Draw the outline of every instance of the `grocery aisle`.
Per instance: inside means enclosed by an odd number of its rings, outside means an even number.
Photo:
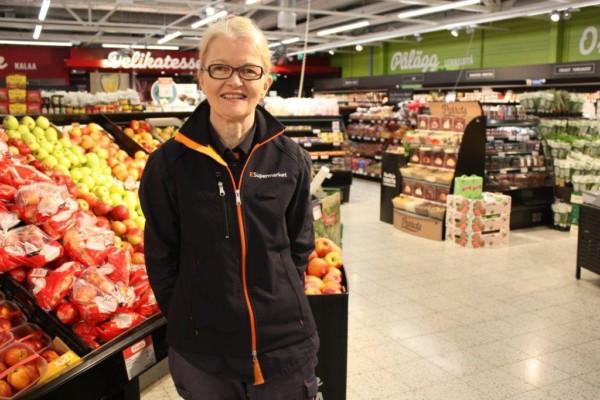
[[[480,250],[464,249],[449,243],[428,241],[399,232],[390,225],[379,222],[379,184],[356,179],[351,190],[351,203],[343,206],[344,254],[350,277],[348,400],[386,399],[395,400],[510,400],[597,399],[600,394],[600,280],[595,274],[583,272],[583,279],[578,283],[574,278],[576,240],[573,236],[544,228],[512,233],[510,247]],[[143,392],[143,400],[179,399],[168,376]]]

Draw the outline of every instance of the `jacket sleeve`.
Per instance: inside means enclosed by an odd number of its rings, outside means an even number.
[[[294,194],[286,211],[287,228],[291,246],[291,254],[300,276],[303,280],[303,275],[306,269],[309,255],[314,249],[314,236],[311,199],[310,194],[311,170],[311,162],[309,154],[303,149],[299,149],[300,153],[300,170]]]
[[[139,189],[140,202],[146,221],[144,233],[144,246],[145,258],[149,281],[156,297],[159,306],[164,316],[168,319],[169,305],[178,275],[179,251],[179,217],[176,204],[176,197],[173,182],[168,176],[166,161],[163,149],[159,149],[150,156],[144,170]]]

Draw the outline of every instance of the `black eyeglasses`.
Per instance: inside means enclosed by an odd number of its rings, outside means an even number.
[[[206,67],[201,67],[201,70],[206,71],[212,79],[223,80],[229,79],[236,71],[241,79],[250,81],[262,78],[264,71],[262,67],[260,66],[248,64],[235,68],[226,64],[212,64]]]

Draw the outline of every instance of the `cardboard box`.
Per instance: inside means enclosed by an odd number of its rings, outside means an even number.
[[[22,89],[26,88],[27,84],[27,76],[22,74],[12,74],[6,76],[6,86],[8,89],[12,89],[16,88],[18,89]]]
[[[509,231],[510,227],[510,215],[504,214],[497,216],[488,217],[484,216],[475,216],[471,214],[466,214],[458,213],[453,210],[446,213],[446,220],[447,228],[455,227],[466,232],[481,232],[504,231]]]
[[[10,103],[23,103],[26,101],[26,97],[27,91],[24,89],[8,89],[8,98]]]
[[[471,214],[474,216],[489,216],[506,214],[510,217],[511,205],[511,197],[497,193],[484,192],[482,199],[473,200],[457,195],[449,195],[447,202],[448,211],[452,213],[455,212],[463,214]]]
[[[39,103],[27,103],[27,113],[30,115],[36,114],[40,114],[41,112],[41,103],[37,102]]]
[[[455,243],[463,247],[474,248],[486,248],[503,246],[509,243],[509,232],[506,231],[486,234],[477,232],[472,233],[458,232],[448,228],[446,234],[446,239]]]
[[[465,197],[471,199],[480,199],[482,195],[483,185],[483,178],[475,175],[469,176],[463,175],[455,178],[454,187],[454,194]]]
[[[396,228],[404,232],[420,237],[427,238],[433,240],[441,241],[444,239],[443,234],[443,223],[442,221],[420,216],[397,209],[394,209],[394,218],[393,223]]]
[[[41,103],[41,91],[39,90],[27,90],[26,101],[29,103]]]
[[[27,113],[27,105],[23,103],[10,103],[8,107],[9,114],[16,115],[26,115]]]

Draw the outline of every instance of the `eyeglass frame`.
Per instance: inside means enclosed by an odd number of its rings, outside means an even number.
[[[265,74],[264,68],[261,66],[253,64],[245,64],[238,67],[234,67],[230,65],[222,63],[216,63],[206,66],[208,67],[201,66],[199,70],[207,72],[211,79],[220,80],[226,80],[231,78],[235,72],[237,73],[239,78],[245,81],[253,81],[260,80]],[[249,79],[243,78],[240,74],[239,70],[245,67],[250,67],[248,66],[260,68],[261,73],[260,76],[254,79]],[[229,76],[222,78],[217,78],[213,76],[210,71],[210,66],[225,66],[231,68],[231,73]]]

